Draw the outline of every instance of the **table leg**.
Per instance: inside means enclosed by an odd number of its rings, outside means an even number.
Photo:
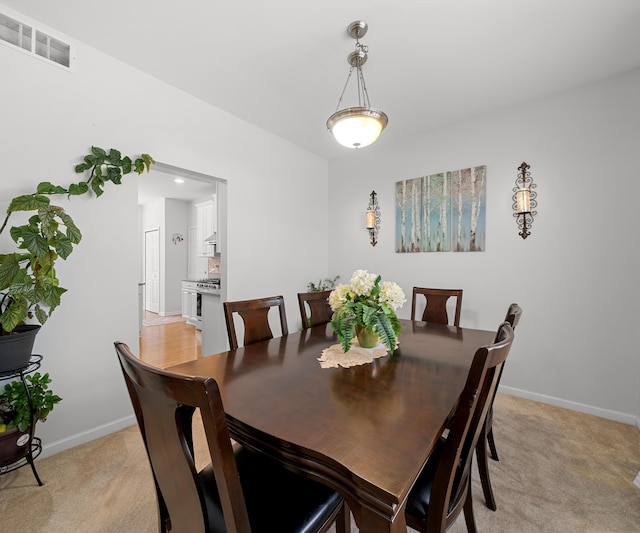
[[[357,524],[360,531],[370,533],[407,533],[407,527],[403,508],[396,516],[394,521],[390,522],[385,518],[379,514],[367,508],[362,508],[360,516],[360,524]]]

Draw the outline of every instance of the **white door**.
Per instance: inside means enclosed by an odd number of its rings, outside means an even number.
[[[155,313],[159,313],[159,291],[160,287],[159,272],[160,255],[159,240],[159,229],[153,229],[155,230],[145,231],[145,292],[146,296],[145,309]]]

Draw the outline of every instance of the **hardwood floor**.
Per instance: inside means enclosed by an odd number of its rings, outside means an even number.
[[[201,357],[201,344],[202,340],[201,331],[181,320],[176,322],[160,323],[156,325],[143,325],[139,347],[141,360],[155,366],[166,368],[184,362],[194,360]],[[162,320],[154,319],[157,315],[145,311],[144,323],[162,322]]]

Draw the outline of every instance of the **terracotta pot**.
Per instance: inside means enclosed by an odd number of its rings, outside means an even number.
[[[26,367],[29,363],[36,335],[41,327],[40,325],[20,325],[15,328],[11,334],[0,336],[0,373],[8,372],[20,369]]]
[[[5,466],[13,463],[25,457],[29,450],[29,429],[25,432],[20,432],[17,428],[13,428],[1,433],[0,434],[0,466]]]

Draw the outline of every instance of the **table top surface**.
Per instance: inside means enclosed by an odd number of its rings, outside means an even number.
[[[441,434],[445,423],[463,388],[475,351],[493,341],[495,332],[401,320],[403,328],[396,352],[364,365],[347,368],[321,368],[318,358],[324,349],[339,342],[328,324],[171,367],[170,371],[182,374],[215,378],[220,389],[232,436],[244,444],[256,446],[318,476],[330,485],[356,496],[358,501],[391,518],[395,515]]]

